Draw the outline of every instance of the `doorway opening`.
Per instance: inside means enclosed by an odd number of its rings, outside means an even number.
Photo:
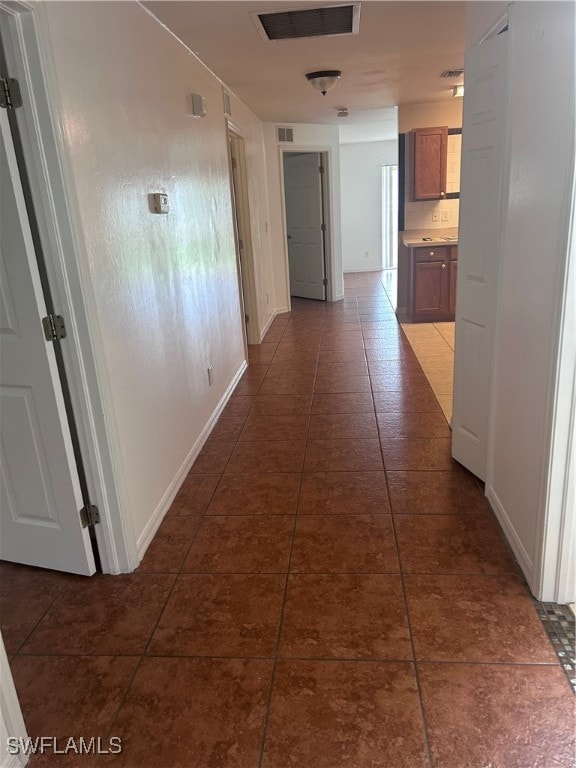
[[[396,305],[398,254],[398,164],[382,165],[382,264],[384,285],[394,307]]]
[[[283,180],[290,296],[326,301],[328,282],[327,270],[329,258],[328,193],[327,186],[328,164],[328,152],[283,152]]]
[[[0,333],[2,362],[2,450],[1,558],[12,562],[91,576],[101,565],[94,526],[100,518],[90,496],[60,339],[67,337],[63,317],[56,313],[44,255],[44,249],[25,162],[20,132],[14,108],[4,108],[0,114],[0,153],[2,200],[0,215],[2,284]],[[7,71],[4,49],[0,40],[0,68],[4,78]]]
[[[238,280],[245,350],[247,354],[247,345],[260,343],[260,333],[255,290],[253,256],[250,220],[245,140],[241,133],[232,124],[228,123],[229,156],[233,217],[236,245]]]

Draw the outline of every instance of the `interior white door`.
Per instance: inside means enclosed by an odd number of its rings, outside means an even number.
[[[0,109],[1,140],[0,145],[0,411],[0,559],[86,575],[94,574],[95,566],[88,530],[83,528],[78,513],[83,504],[63,397],[52,343],[45,340],[41,320],[46,311],[24,197],[6,112]]]
[[[493,358],[495,317],[497,304],[500,254],[501,185],[505,126],[507,69],[507,35],[504,31],[467,52],[465,63],[466,81],[463,116],[462,152],[457,290],[453,417],[452,422],[452,456],[480,478],[485,480]]]
[[[240,212],[241,198],[241,191],[239,173],[239,140],[235,137],[229,136],[229,144],[231,171],[231,182],[233,221],[235,233],[239,295],[242,321],[244,349],[247,359],[248,353],[249,319],[246,305],[245,284],[244,285],[246,271],[245,252],[246,235],[243,229],[244,219]]]
[[[322,179],[320,171],[321,159],[320,153],[284,154],[284,177],[290,284],[290,295],[295,296],[322,300],[326,299],[324,246],[322,190]]]

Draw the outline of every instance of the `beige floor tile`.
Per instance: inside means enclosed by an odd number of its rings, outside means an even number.
[[[436,323],[435,326],[439,332],[453,350],[454,349],[455,335],[455,323],[451,323]]]
[[[448,422],[451,426],[452,423],[453,405],[452,406],[453,400],[451,394],[435,394],[437,399]]]
[[[439,369],[433,372],[426,372],[426,376],[435,394],[452,394],[453,390],[453,373],[450,369],[446,370]]]
[[[402,325],[408,340],[430,384],[447,420],[451,425],[452,415],[453,380],[454,372],[454,354],[453,347],[454,323],[435,323],[437,324]]]

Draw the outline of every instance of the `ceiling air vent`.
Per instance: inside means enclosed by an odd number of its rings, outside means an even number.
[[[278,142],[288,142],[293,143],[294,140],[293,135],[293,128],[285,127],[278,127],[277,132]]]
[[[262,36],[268,40],[279,40],[349,34],[358,33],[359,27],[360,3],[343,5],[329,6],[296,10],[261,13],[252,15]]]
[[[445,70],[440,73],[440,77],[446,79],[461,78],[464,73],[464,69],[462,68],[455,69]]]

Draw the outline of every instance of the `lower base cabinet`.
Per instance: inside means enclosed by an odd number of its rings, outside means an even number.
[[[412,322],[426,321],[454,321],[456,296],[457,258],[458,246],[441,246],[439,247],[417,247],[411,249],[411,277],[410,282],[411,292],[409,305]]]

